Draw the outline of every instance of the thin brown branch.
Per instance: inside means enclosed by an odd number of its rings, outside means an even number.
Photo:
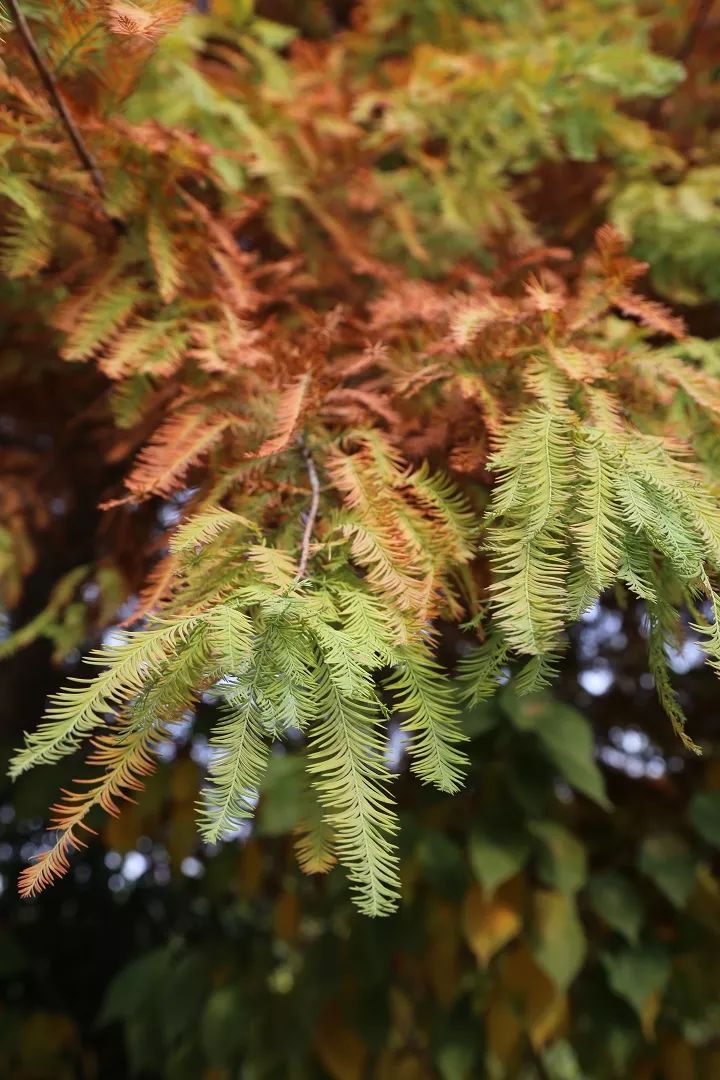
[[[75,191],[38,180],[33,181],[35,187],[50,194],[58,195],[65,199],[76,201],[95,213],[101,212],[105,217],[105,211],[100,207],[98,207],[97,201],[94,196],[90,196],[80,191]]]
[[[101,198],[105,197],[106,189],[103,177],[83,139],[61,95],[54,75],[43,59],[26,18],[19,5],[18,0],[7,0],[14,21],[41,80],[57,112],[83,166],[90,176],[96,190]]]
[[[681,44],[673,55],[675,59],[684,64],[688,61],[701,35],[705,30],[714,5],[714,0],[698,0],[695,11]],[[667,98],[657,98],[653,104],[647,116],[647,122],[651,125],[657,125],[661,119],[663,106]]]
[[[677,59],[682,62],[688,59],[706,25],[710,15],[714,0],[699,0],[695,13],[684,39],[676,55]]]
[[[320,482],[313,457],[302,435],[299,435],[297,441],[305,463],[312,492],[311,502],[305,520],[298,571],[296,577],[296,581],[300,581],[305,577],[310,554],[310,547],[315,523],[319,507],[320,495]]]

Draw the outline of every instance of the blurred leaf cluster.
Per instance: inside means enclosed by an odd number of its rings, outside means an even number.
[[[396,763],[403,792],[402,862],[403,904],[390,920],[367,921],[352,908],[345,881],[336,869],[319,882],[299,873],[291,847],[305,811],[305,774],[296,754],[274,755],[253,831],[214,853],[199,852],[188,817],[198,790],[202,740],[188,744],[172,772],[163,771],[129,814],[105,828],[106,866],[79,864],[75,878],[42,900],[3,935],[3,976],[8,988],[1,1035],[7,1077],[95,1076],[98,1032],[122,1037],[122,1069],[100,1057],[101,1076],[144,1075],[178,1080],[242,1077],[420,1078],[513,1077],[564,1078],[713,1077],[719,1061],[720,886],[716,875],[720,842],[720,772],[715,761],[696,768],[691,779],[681,771],[635,777],[598,765],[590,723],[575,707],[547,698],[520,699],[509,689],[465,716],[473,760],[467,792],[450,799],[409,786],[402,758]],[[79,911],[91,911],[98,891],[107,894],[99,935],[123,933],[109,987],[105,967],[94,976],[106,989],[98,1021],[84,1032],[65,1001],[53,1012],[37,985],[42,969],[31,943],[52,902],[59,917],[47,933],[74,933],[69,958],[86,948]],[[53,972],[55,991],[69,982],[66,972]],[[34,995],[46,1006],[39,1013],[23,1004]],[[77,955],[81,968],[103,961]]]

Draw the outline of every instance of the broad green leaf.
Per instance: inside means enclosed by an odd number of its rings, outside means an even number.
[[[549,1080],[588,1080],[578,1060],[572,1045],[564,1038],[554,1043],[543,1052],[542,1059],[544,1074]]]
[[[27,967],[28,959],[26,951],[8,927],[0,930],[0,978],[4,981],[19,974]]]
[[[629,1003],[638,1015],[642,1018],[652,996],[662,990],[666,984],[670,975],[671,963],[666,950],[657,941],[653,943],[633,946],[614,953],[605,953],[602,957],[602,962],[607,974],[609,985],[615,993]]]
[[[205,999],[209,991],[208,968],[206,957],[199,951],[192,951],[179,956],[173,964],[168,978],[164,980],[158,996],[158,1002],[163,1038],[165,1045],[171,1045],[178,1040],[190,1025],[194,1024],[202,1010]]]
[[[443,832],[428,829],[422,832],[418,846],[418,860],[424,876],[431,885],[445,895],[459,895],[467,883],[467,868],[460,847]]]
[[[106,1023],[116,1020],[126,1019],[142,1009],[160,987],[168,972],[170,958],[167,949],[161,948],[152,951],[131,962],[119,972],[108,988],[100,1018],[100,1023]]]
[[[468,1012],[438,1014],[432,1041],[435,1061],[441,1080],[455,1080],[476,1075],[479,1067],[478,1056],[481,1048],[477,1038],[477,1026],[475,1018]]]
[[[201,1021],[201,1034],[204,1048],[210,1062],[217,1066],[226,1066],[232,1064],[236,1055],[246,1040],[248,1028],[251,1018],[240,988],[237,984],[217,988],[208,999]]]
[[[554,703],[542,707],[531,703],[513,712],[513,720],[518,727],[533,732],[540,741],[549,758],[570,785],[605,809],[610,809],[610,803],[607,797],[604,779],[595,761],[592,731],[588,722],[581,714],[566,706]]]
[[[475,876],[487,893],[491,894],[503,883],[519,871],[525,863],[529,854],[529,843],[522,830],[501,823],[496,826],[482,824],[475,828],[471,834],[469,842],[469,852],[471,865]]]
[[[529,824],[530,831],[540,842],[538,868],[540,877],[545,884],[564,893],[575,893],[583,886],[587,875],[587,861],[585,847],[568,829],[558,823],[550,821],[540,821]]]
[[[588,883],[587,891],[590,902],[598,916],[604,920],[610,927],[623,935],[629,943],[636,945],[644,919],[644,907],[638,892],[629,881],[618,873],[605,872],[592,875]]]
[[[508,792],[521,809],[524,817],[531,820],[542,820],[549,816],[556,801],[554,789],[557,778],[557,768],[540,750],[534,737],[527,736],[515,741],[506,756],[503,764]]]
[[[196,1043],[189,1043],[185,1041],[173,1047],[170,1051],[164,1065],[164,1080],[194,1080],[197,1076],[202,1075],[204,1065],[202,1051]]]
[[[435,1054],[435,1061],[442,1080],[456,1080],[460,1077],[465,1077],[473,1075],[473,1069],[476,1064],[476,1046],[472,1036],[468,1034],[465,1038],[457,1037],[452,1041],[445,1041]]]
[[[638,865],[641,871],[654,882],[657,887],[675,907],[683,908],[687,901],[694,884],[697,868],[697,860],[686,841],[678,835],[670,832],[658,832],[644,838],[638,857]]]
[[[464,710],[461,717],[461,726],[463,731],[471,740],[484,735],[496,728],[498,723],[498,711],[491,703],[481,702]]]
[[[698,791],[691,798],[688,810],[688,816],[692,824],[701,837],[713,846],[720,847],[720,792],[712,791]]]
[[[578,916],[574,898],[558,891],[540,890],[535,894],[534,915],[533,953],[538,964],[562,991],[567,989],[582,967],[586,952],[586,941],[584,931]]]
[[[258,833],[262,835],[277,836],[291,833],[302,819],[307,799],[307,783],[303,759],[296,755],[274,753],[270,758],[268,769],[263,782],[258,813]]]

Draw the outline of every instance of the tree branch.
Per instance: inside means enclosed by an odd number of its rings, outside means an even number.
[[[83,166],[90,176],[96,190],[101,198],[105,197],[106,189],[103,177],[84,141],[60,93],[55,77],[42,58],[31,30],[17,0],[7,0],[13,19],[40,78],[61,120]]]
[[[298,571],[295,580],[300,581],[305,577],[309,558],[312,535],[319,507],[320,493],[320,482],[313,457],[302,435],[296,438],[306,466],[312,492],[311,503],[305,520]]]
[[[699,0],[694,17],[689,27],[685,37],[676,55],[677,59],[682,62],[688,59],[693,50],[700,35],[704,30],[713,6],[713,0]]]

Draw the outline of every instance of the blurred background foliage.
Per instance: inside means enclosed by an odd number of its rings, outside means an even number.
[[[108,822],[66,880],[36,901],[21,903],[14,894],[17,871],[44,840],[41,818],[58,785],[58,770],[30,775],[0,796],[0,1077],[18,1080],[143,1076],[179,1080],[509,1078],[524,1080],[713,1080],[720,1075],[720,730],[717,690],[692,643],[670,658],[702,759],[687,756],[667,728],[646,672],[643,613],[609,599],[579,625],[554,693],[520,701],[508,690],[464,718],[473,760],[465,792],[450,799],[407,783],[402,740],[391,739],[402,821],[403,905],[395,917],[371,922],[352,909],[342,875],[308,878],[299,873],[292,851],[294,831],[305,810],[304,776],[292,753],[275,754],[260,803],[257,824],[217,850],[199,847],[192,822],[212,703],[203,706],[193,732],[180,726],[163,754],[175,767],[161,770],[121,820]],[[290,243],[304,214],[316,212],[312,185],[355,187],[356,204],[390,196],[391,216],[370,216],[373,248],[423,274],[441,273],[470,250],[492,260],[493,236],[509,231],[584,250],[595,226],[609,217],[649,264],[647,291],[674,303],[708,347],[702,361],[716,371],[719,331],[720,9],[713,3],[591,0],[367,0],[213,0],[164,39],[125,107],[129,118],[187,124],[213,145],[226,184],[270,191],[273,229]],[[97,503],[107,483],[107,466],[79,434],[66,455],[53,427],[58,382],[37,412],[56,442],[43,476],[45,545],[34,552],[25,533],[0,534],[4,599],[41,635],[0,671],[3,758],[39,717],[44,699],[124,601],[137,570],[130,523],[121,563],[96,558]],[[343,138],[377,117],[364,151],[375,160],[374,137],[384,147],[370,185],[348,142],[348,171],[337,167]],[[223,95],[223,82],[240,78],[260,89],[243,105]],[[337,73],[336,100],[317,76],[312,44]],[[88,371],[72,387],[89,408],[97,387]],[[79,602],[66,576],[95,567]],[[174,508],[152,504],[137,513],[167,522]],[[253,146],[252,166],[231,152],[241,136]],[[314,106],[290,123],[297,88]],[[344,86],[364,85],[347,116]],[[89,57],[74,47],[65,74]],[[16,285],[3,281],[0,297],[12,304]],[[451,658],[460,646],[449,631],[444,647]],[[320,231],[310,260],[324,257]],[[3,404],[0,434],[11,431]]]
[[[304,815],[304,772],[291,752],[274,756],[253,828],[217,850],[199,848],[192,817],[206,744],[202,725],[165,748],[174,768],[162,769],[121,819],[110,821],[67,880],[31,904],[15,899],[12,879],[41,837],[38,815],[50,793],[44,773],[23,778],[2,810],[2,960],[1,1067],[7,1077],[339,1077],[547,1077],[560,1080],[590,1077],[714,1078],[720,1062],[720,879],[720,760],[712,754],[719,732],[713,717],[714,686],[691,652],[672,658],[691,720],[711,751],[700,761],[683,757],[667,732],[643,668],[642,621],[607,606],[585,618],[558,693],[552,698],[517,699],[509,689],[465,717],[473,763],[465,793],[449,799],[408,782],[398,739],[392,740],[402,812],[403,903],[398,916],[372,921],[354,911],[341,873],[311,879],[298,872],[291,836]]]

